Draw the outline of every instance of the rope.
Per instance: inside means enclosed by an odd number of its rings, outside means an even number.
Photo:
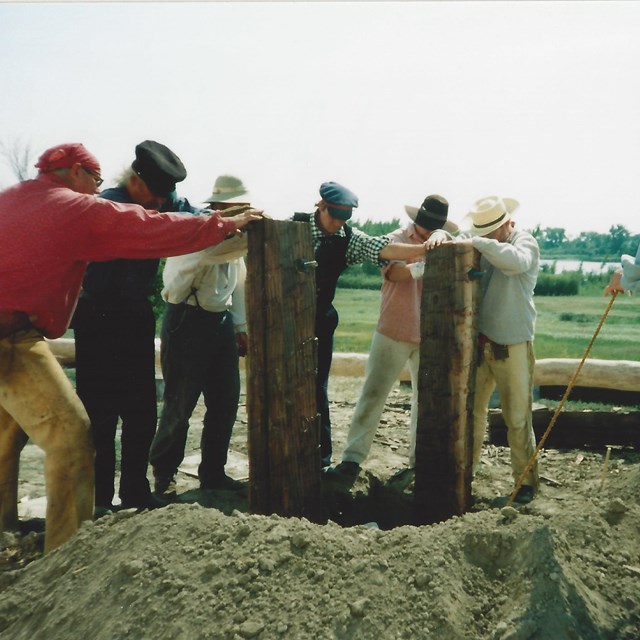
[[[598,325],[582,359],[553,415],[549,425],[546,430],[518,480],[506,506],[512,505],[518,492],[522,485],[524,480],[532,468],[540,451],[543,447],[563,407],[588,356],[598,334],[616,298],[618,292],[614,290],[610,301],[602,316]]]

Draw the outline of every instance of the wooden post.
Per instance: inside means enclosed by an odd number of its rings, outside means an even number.
[[[476,362],[477,313],[479,254],[469,243],[457,243],[442,246],[427,253],[423,283],[419,380],[419,399],[415,478],[415,511],[417,524],[431,524],[464,513],[471,503],[472,423],[473,393]]]
[[[321,475],[319,445],[320,424],[316,406],[315,385],[316,362],[315,313],[315,278],[313,250],[309,225],[296,222],[264,220],[252,224],[248,234],[247,284],[246,291],[249,344],[247,362],[247,398],[250,478],[249,507],[252,513],[305,517],[318,522],[321,516]]]

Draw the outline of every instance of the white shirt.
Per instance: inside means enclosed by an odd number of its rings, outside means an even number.
[[[184,303],[200,307],[207,311],[216,312],[230,311],[236,333],[246,332],[245,289],[246,267],[242,256],[246,254],[247,248],[246,235],[241,238],[233,237],[219,244],[198,252],[167,258],[163,273],[163,285],[162,296],[165,301],[172,304]]]

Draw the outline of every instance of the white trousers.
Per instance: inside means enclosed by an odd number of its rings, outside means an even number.
[[[490,342],[486,344],[476,374],[474,403],[473,468],[477,469],[487,425],[488,402],[493,391],[497,385],[503,417],[506,424],[508,441],[510,449],[512,470],[514,481],[519,479],[536,447],[535,437],[532,424],[532,396],[535,359],[532,342],[525,342],[508,346],[508,358],[501,360],[495,360]],[[537,459],[523,483],[537,488],[539,483]]]
[[[348,434],[346,447],[342,457],[342,461],[350,461],[361,464],[368,455],[388,396],[394,384],[398,379],[403,368],[407,363],[410,370],[412,389],[410,427],[410,446],[409,463],[412,468],[415,463],[415,451],[418,392],[418,376],[420,345],[393,340],[375,331],[373,337],[365,374],[365,379],[361,394],[357,403]]]

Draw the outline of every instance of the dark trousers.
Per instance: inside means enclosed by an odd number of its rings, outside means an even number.
[[[161,358],[164,381],[164,401],[157,433],[153,442],[150,459],[155,475],[166,478],[174,475],[183,460],[190,418],[199,398],[202,393],[206,408],[201,439],[201,463],[198,470],[201,487],[223,476],[231,436],[237,413],[240,392],[239,359],[231,315],[226,312],[214,313],[186,304],[167,304],[165,311],[161,334]]]
[[[116,460],[115,441],[118,418],[122,419],[121,434],[121,456],[119,497],[124,504],[135,505],[149,499],[150,491],[147,475],[149,449],[156,429],[157,413],[155,379],[155,319],[150,301],[100,300],[81,298],[73,320],[76,352],[76,380],[77,392],[89,415],[96,452],[95,463],[95,493],[96,505],[109,506],[113,501]]]
[[[328,381],[332,360],[334,335],[339,320],[337,312],[332,305],[326,313],[316,318],[316,336],[318,340],[316,388],[317,409],[320,416],[321,423],[320,442],[321,463],[323,467],[331,464],[332,453],[331,426],[328,393]]]

